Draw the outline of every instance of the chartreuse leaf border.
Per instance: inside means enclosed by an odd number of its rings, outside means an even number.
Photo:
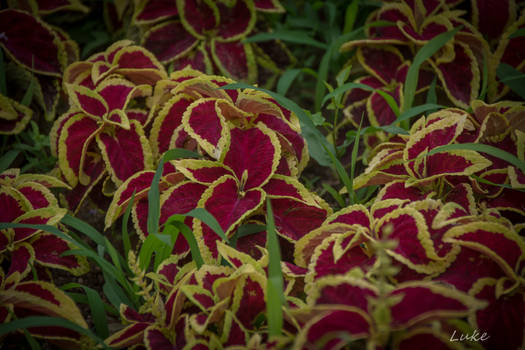
[[[451,144],[447,145],[439,146],[429,151],[427,155],[432,155],[441,152],[453,150],[471,150],[479,152],[488,154],[506,161],[515,166],[523,172],[525,173],[525,162],[521,160],[513,155],[503,150],[489,145],[474,143],[464,143],[460,144]]]

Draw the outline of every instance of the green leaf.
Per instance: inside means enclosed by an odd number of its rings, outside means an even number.
[[[322,183],[323,188],[333,197],[341,208],[345,207],[347,205],[346,204],[343,198],[338,192],[338,191],[333,188],[332,186],[327,183]]]
[[[235,234],[230,240],[233,247],[236,247],[238,239],[242,237],[257,233],[264,231],[267,228],[263,225],[255,224],[244,224],[237,229]]]
[[[433,149],[428,152],[428,155],[430,155],[445,151],[456,150],[472,150],[483,153],[486,153],[506,161],[511,164],[515,166],[523,172],[525,172],[525,162],[521,160],[513,155],[501,149],[491,146],[483,144],[473,143],[464,143],[460,144],[453,144],[440,146]]]
[[[506,184],[502,184],[496,183],[493,182],[472,174],[472,175],[469,176],[479,182],[490,185],[504,188],[522,192],[525,192],[525,189],[522,189],[514,188],[511,186]]]
[[[213,215],[209,213],[206,209],[202,208],[196,208],[183,215],[193,217],[200,220],[211,228],[218,236],[222,238],[223,241],[229,244],[230,243],[220,225]]]
[[[10,150],[0,158],[0,173],[1,173],[9,168],[9,167],[16,158],[20,153],[20,150],[18,150],[12,149],[14,150]]]
[[[347,7],[345,13],[345,17],[343,33],[347,33],[351,31],[352,31],[353,28],[357,17],[359,4],[359,0],[352,0],[352,1]]]
[[[405,111],[397,118],[395,122],[390,125],[392,126],[400,122],[402,122],[411,118],[415,116],[420,115],[428,111],[434,110],[437,109],[444,108],[444,106],[432,103],[428,103],[426,104],[425,104],[413,107]]]
[[[367,85],[360,83],[349,82],[337,87],[334,91],[330,92],[329,94],[325,95],[321,103],[321,107],[325,105],[327,101],[337,96],[337,95],[341,95],[348,91],[352,89],[357,88],[372,92],[376,90],[375,89]]]
[[[122,221],[122,237],[124,252],[124,257],[127,258],[131,249],[131,245],[128,230],[129,217],[131,212],[132,206],[134,202],[136,189],[134,190],[132,194],[131,199],[126,208]]]
[[[27,330],[28,329],[24,329],[24,335],[26,339],[30,346],[31,350],[40,350],[41,348],[39,344],[35,339]]]
[[[513,67],[509,65],[504,63],[500,63],[497,69],[497,75],[501,82],[508,86],[509,88],[517,94],[523,99],[525,99],[525,75]]]
[[[283,308],[284,304],[283,283],[283,279],[281,265],[281,257],[272,208],[270,199],[268,197],[266,201],[267,213],[267,247],[269,255],[267,290],[267,309],[268,331],[270,337],[276,336],[280,336],[282,332],[283,320]]]
[[[197,153],[184,149],[177,148],[166,151],[160,160],[149,191],[148,192],[148,208],[147,229],[149,234],[158,233],[160,214],[160,202],[159,183],[163,170],[164,163],[171,160],[182,158],[199,158],[202,156]]]
[[[197,268],[200,268],[204,263],[202,256],[199,249],[198,244],[193,233],[187,225],[182,222],[174,220],[169,224],[174,226],[182,233],[189,245],[192,258],[195,263]]]
[[[332,150],[333,146],[327,142],[325,137],[315,126],[304,110],[291,100],[281,95],[271,91],[243,83],[233,83],[235,84],[230,84],[220,87],[220,89],[252,89],[264,92],[268,94],[284,107],[296,114],[298,116],[301,126],[301,133],[307,142],[310,155],[321,165],[326,166],[330,165],[330,159],[325,150]]]
[[[23,97],[22,96],[21,104],[25,106],[29,106],[33,98],[33,96],[35,88],[35,83],[36,79],[32,74],[31,78],[30,83]]]
[[[284,96],[293,82],[301,72],[301,69],[297,68],[293,69],[289,69],[284,72],[281,76],[277,84],[276,88],[278,93]]]
[[[484,100],[487,92],[488,86],[488,67],[487,58],[484,54],[483,58],[483,62],[482,79],[482,84],[480,94],[478,98],[480,100]]]
[[[433,55],[450,40],[454,37],[454,36],[461,28],[461,26],[450,31],[438,35],[425,44],[417,53],[413,61],[408,70],[404,86],[404,98],[403,109],[406,110],[411,108],[413,103],[419,77],[419,69],[422,64]]]
[[[350,178],[351,188],[346,187],[348,188],[346,189],[351,191],[349,192],[350,196],[350,203],[355,205],[356,201],[356,195],[353,187],[353,183],[355,174],[355,166],[357,162],[357,157],[359,145],[360,131],[361,133],[362,118],[358,127],[356,135],[354,139],[354,142],[352,150],[351,159]]]
[[[111,349],[103,342],[105,341],[97,336],[88,329],[86,329],[68,320],[56,317],[40,316],[31,316],[25,318],[13,320],[8,323],[0,324],[0,336],[10,333],[17,330],[35,327],[47,327],[54,326],[66,328],[87,336],[99,344],[105,349]]]
[[[62,286],[62,290],[67,290],[73,288],[79,288],[83,289],[85,293],[87,298],[87,302],[90,308],[91,313],[96,332],[101,338],[107,338],[109,335],[108,324],[106,315],[105,310],[105,305],[98,293],[98,292],[91,288],[78,283],[69,283],[66,289]]]
[[[62,218],[61,222],[66,225],[71,227],[87,236],[97,244],[104,247],[106,243],[106,238],[97,231],[97,230],[87,223],[83,221],[68,214],[67,214]]]
[[[314,39],[308,35],[308,32],[295,30],[296,31],[288,30],[275,30],[277,31],[266,33],[260,33],[243,40],[243,42],[248,43],[257,42],[261,42],[273,40],[280,40],[293,43],[300,44],[308,45],[314,47],[326,50],[328,46],[321,42]]]

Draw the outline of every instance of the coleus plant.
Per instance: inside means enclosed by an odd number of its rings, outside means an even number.
[[[1,242],[0,247],[2,259],[9,263],[9,268],[4,275],[4,285],[8,287],[26,278],[35,264],[47,267],[63,269],[77,275],[87,272],[88,266],[85,258],[78,256],[63,256],[61,254],[73,248],[69,243],[53,235],[37,229],[14,228],[2,230],[0,238]],[[66,213],[65,209],[59,207],[57,199],[50,190],[51,187],[69,187],[65,183],[51,176],[32,174],[20,174],[19,169],[9,169],[0,174],[1,192],[2,198],[2,215],[1,222],[25,224],[56,225]]]
[[[64,71],[68,64],[78,59],[78,46],[65,32],[46,23],[36,15],[15,9],[5,9],[0,11],[0,48],[5,54],[7,60],[3,62],[4,54],[0,63],[5,67],[6,76],[2,77],[9,85],[9,91],[0,91],[1,107],[1,126],[0,134],[15,134],[21,132],[32,117],[38,117],[42,115],[48,122],[55,119],[61,91],[60,85]],[[30,105],[34,100],[34,106],[32,110],[24,107]],[[32,91],[32,95],[25,95],[28,88]],[[31,35],[27,35],[30,31]]]
[[[279,233],[292,242],[324,220],[329,211],[328,205],[307,190],[295,178],[303,170],[308,158],[306,144],[300,135],[297,117],[281,107],[267,95],[249,90],[219,90],[218,87],[234,81],[216,76],[207,76],[189,68],[172,74],[170,79],[157,83],[153,99],[156,108],[153,112],[153,123],[151,131],[151,142],[155,154],[159,156],[172,147],[186,147],[200,152],[205,159],[182,159],[166,165],[161,183],[161,225],[173,214],[184,214],[195,207],[204,208],[216,218],[227,236],[231,237],[238,226],[252,215],[258,215],[266,196],[272,198]],[[111,225],[123,211],[134,192],[133,219],[139,233],[146,237],[148,204],[145,198],[153,177],[153,171],[144,171],[129,178],[116,192],[106,217],[106,226]],[[211,261],[217,258],[216,242],[219,237],[206,225],[196,221],[193,225],[206,261]],[[300,215],[311,215],[308,223]],[[173,164],[179,173],[173,173]]]
[[[148,123],[148,107],[138,101],[152,94],[152,84],[166,76],[164,69],[151,53],[141,47],[132,45],[131,41],[121,41],[115,43],[104,52],[94,55],[87,60],[74,63],[67,68],[64,79],[66,91],[70,100],[70,109],[56,121],[50,134],[52,152],[58,159],[58,164],[61,174],[75,190],[67,197],[70,208],[76,209],[96,184],[104,180],[105,192],[110,193],[130,176],[141,170],[152,169],[154,162],[144,129]],[[111,180],[115,185],[110,185]]]
[[[147,301],[139,311],[124,305],[121,306],[121,316],[127,325],[121,330],[110,336],[105,342],[109,345],[116,348],[124,348],[141,344],[147,349],[156,349],[160,347],[196,349],[223,348],[241,348],[247,344],[255,346],[280,346],[289,343],[293,332],[280,339],[269,341],[264,331],[264,322],[259,320],[266,307],[266,294],[268,255],[262,247],[263,255],[257,260],[220,242],[217,247],[222,258],[227,262],[228,266],[220,266],[213,264],[205,264],[197,269],[194,262],[182,265],[180,255],[173,255],[159,266],[155,274],[150,274],[152,291],[146,296]],[[136,265],[135,257],[131,255],[131,266]],[[288,288],[286,294],[292,289]]]
[[[329,217],[322,226],[303,237],[296,245],[295,258],[298,266],[307,266],[306,283],[307,303],[311,309],[293,311],[306,323],[295,343],[303,345],[330,339],[332,346],[349,341],[341,334],[350,333],[352,339],[366,338],[367,342],[382,345],[388,340],[388,332],[392,332],[392,342],[403,349],[421,348],[423,339],[441,344],[439,348],[446,348],[454,328],[451,318],[469,316],[470,325],[490,334],[490,347],[506,346],[518,349],[525,340],[523,329],[523,258],[525,251],[525,243],[518,233],[519,229],[493,209],[483,211],[475,203],[472,188],[466,183],[448,193],[445,201],[433,199],[436,193],[425,194],[413,187],[407,187],[403,181],[394,181],[383,187],[369,209],[359,205],[347,207]],[[387,273],[390,286],[381,294],[381,282],[376,279],[386,256],[389,263],[382,273]],[[427,317],[447,320],[437,328],[430,330]],[[504,322],[515,326],[503,330],[500,322],[494,322],[489,313],[500,315]],[[378,305],[369,301],[382,299],[391,311],[378,313]],[[396,243],[388,247],[380,244],[388,238]],[[404,299],[387,302],[399,294],[405,294]],[[410,301],[411,296],[423,299]],[[466,298],[468,294],[478,300]],[[355,324],[353,328],[348,327],[349,323]]]
[[[453,8],[461,1],[408,1],[404,1],[386,3],[380,8],[372,13],[366,21],[370,22],[380,20],[389,22],[393,25],[382,27],[371,27],[367,29],[367,39],[349,42],[343,45],[342,50],[348,50],[354,47],[365,45],[373,48],[385,44],[392,44],[398,46],[408,46],[407,54],[411,56],[411,50],[415,50],[439,35],[458,27],[458,31],[451,40],[428,60],[428,69],[433,70],[439,79],[448,99],[458,107],[468,108],[470,102],[479,96],[481,89],[481,75],[484,66],[484,62],[488,62],[490,52],[486,41],[476,28],[460,17],[464,12]],[[393,74],[389,67],[383,67],[383,74]],[[461,74],[455,70],[462,66]]]
[[[65,270],[77,276],[90,270],[85,257],[63,254],[75,248],[72,244],[54,235],[35,228],[7,228],[0,231],[0,259],[5,270],[0,270],[0,322],[4,323],[14,319],[29,316],[44,316],[61,317],[87,329],[87,324],[75,302],[49,280],[48,268]],[[51,225],[56,226],[66,213],[65,209],[58,207],[58,201],[49,189],[55,187],[69,187],[65,183],[51,176],[36,174],[20,174],[19,169],[9,169],[0,174],[0,202],[1,207],[0,222],[28,225]],[[28,329],[33,336],[44,338],[62,345],[77,343],[83,338],[79,333],[60,327],[33,327]]]
[[[254,31],[256,23],[259,19],[257,12],[284,12],[283,8],[277,0],[198,1],[193,0],[167,1],[153,1],[145,0],[138,3],[134,10],[133,23],[143,29],[142,45],[153,52],[162,63],[171,63],[175,70],[183,68],[188,65],[193,68],[209,74],[218,73],[239,80],[254,82],[257,77],[258,63],[263,67],[268,67],[277,72],[281,69],[264,49],[256,44],[241,42]],[[280,60],[287,56],[292,63],[291,56],[282,43],[278,43],[273,50],[280,49],[281,56]]]
[[[484,200],[490,207],[515,211],[524,215],[523,207],[512,193],[522,188],[523,169],[491,154],[482,154],[466,146],[462,149],[461,144],[477,144],[490,146],[502,150],[519,159],[523,159],[523,132],[518,120],[523,107],[518,103],[502,103],[495,105],[486,105],[481,102],[472,102],[475,109],[474,116],[456,109],[446,109],[421,118],[413,124],[409,136],[400,135],[396,142],[383,143],[373,150],[373,156],[363,174],[356,178],[355,185],[359,187],[375,184],[384,184],[393,180],[404,179],[410,185],[427,192],[434,191],[440,193],[447,187],[458,183],[471,181],[475,190],[479,195],[479,200]],[[485,180],[498,184],[510,183],[510,192],[502,191],[501,187],[480,183]],[[471,175],[482,177],[479,181]],[[438,151],[437,147],[446,147]]]

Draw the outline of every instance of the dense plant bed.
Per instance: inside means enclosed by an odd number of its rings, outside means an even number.
[[[446,0],[358,1],[198,0],[72,1],[0,1],[0,131],[2,138],[0,165],[0,346],[7,349],[351,349],[524,349],[525,343],[525,13],[523,1]]]

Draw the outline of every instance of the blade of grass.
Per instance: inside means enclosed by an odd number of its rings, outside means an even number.
[[[164,153],[160,160],[149,191],[148,192],[148,210],[147,225],[148,233],[151,234],[158,233],[160,214],[160,204],[159,197],[160,199],[159,186],[160,178],[162,174],[163,168],[165,162],[179,158],[199,158],[202,156],[197,153],[184,149],[175,148],[177,149],[172,149]]]
[[[333,188],[333,187],[326,183],[322,183],[323,188],[331,195],[341,208],[345,207],[347,205],[346,204],[343,198],[338,192],[338,191]]]
[[[461,26],[450,31],[438,35],[425,44],[417,53],[413,61],[408,70],[404,86],[404,98],[403,109],[406,110],[411,108],[413,103],[419,77],[419,70],[421,65],[434,54],[450,40],[454,37],[454,36],[461,28]]]
[[[91,313],[96,332],[101,338],[107,338],[109,335],[108,324],[106,315],[105,310],[105,305],[100,297],[97,292],[93,289],[89,287],[82,285],[78,283],[69,283],[67,287],[70,288],[78,288],[83,289],[85,293],[87,298],[87,302],[90,308]]]
[[[359,0],[352,0],[352,1],[347,7],[345,13],[345,17],[343,33],[347,33],[349,32],[353,29],[357,15],[358,12]]]
[[[192,257],[193,261],[195,261],[196,267],[199,268],[204,264],[197,242],[192,232],[189,227],[182,222],[174,221],[169,224],[176,227],[183,235],[188,243]]]
[[[244,224],[238,228],[235,234],[230,240],[233,247],[236,247],[238,239],[239,239],[246,236],[264,231],[267,228],[263,225],[255,224]]]
[[[131,245],[128,230],[129,217],[131,212],[132,206],[134,202],[136,189],[135,191],[134,189],[131,199],[126,208],[125,212],[123,216],[122,225],[122,237],[124,252],[125,256],[123,257],[127,258],[131,249]]]
[[[504,63],[500,63],[497,69],[497,75],[501,82],[508,86],[509,88],[517,94],[523,99],[525,99],[525,75],[513,67],[509,65]]]
[[[397,118],[395,122],[390,125],[393,126],[398,123],[409,119],[415,116],[425,113],[425,112],[437,109],[444,108],[444,106],[432,103],[429,103],[425,104],[413,107],[405,111]]]
[[[227,243],[230,244],[229,240],[219,224],[215,218],[206,209],[202,208],[196,208],[183,215],[193,217],[200,220],[207,225],[218,235]]]
[[[488,67],[487,58],[484,54],[483,58],[483,62],[482,79],[482,84],[480,94],[478,98],[480,100],[484,100],[487,92],[488,86]]]
[[[428,155],[430,155],[445,151],[456,150],[472,150],[483,153],[486,153],[506,161],[511,164],[515,166],[523,172],[525,172],[525,162],[521,160],[513,155],[507,152],[495,147],[483,144],[471,143],[464,143],[460,144],[453,144],[440,146],[435,148],[428,152]]]
[[[283,308],[285,300],[284,301],[283,286],[283,279],[281,265],[281,256],[280,251],[270,199],[268,197],[266,201],[267,213],[267,247],[269,256],[267,290],[267,312],[268,330],[270,338],[272,337],[281,335],[283,323]]]
[[[353,183],[355,174],[355,166],[357,162],[357,156],[359,145],[359,143],[361,128],[363,118],[362,118],[358,127],[356,135],[354,139],[354,142],[351,155],[350,179],[350,181],[352,185],[350,191],[351,189],[350,196],[350,204],[355,204],[356,202],[356,196],[355,191],[353,187]]]
[[[297,68],[293,69],[289,69],[284,72],[278,81],[276,89],[278,93],[284,96],[293,82],[301,72],[301,69]]]
[[[87,336],[99,344],[105,349],[111,350],[104,342],[104,340],[97,336],[88,329],[82,327],[68,320],[56,317],[40,316],[31,316],[25,318],[13,320],[8,323],[0,324],[0,337],[11,332],[22,329],[26,329],[34,327],[47,327],[54,326],[66,328]]]
[[[505,184],[494,183],[494,182],[487,180],[478,176],[472,174],[470,177],[478,181],[479,182],[490,185],[504,188],[509,189],[515,190],[516,191],[525,192],[525,189],[513,188],[512,186]]]

